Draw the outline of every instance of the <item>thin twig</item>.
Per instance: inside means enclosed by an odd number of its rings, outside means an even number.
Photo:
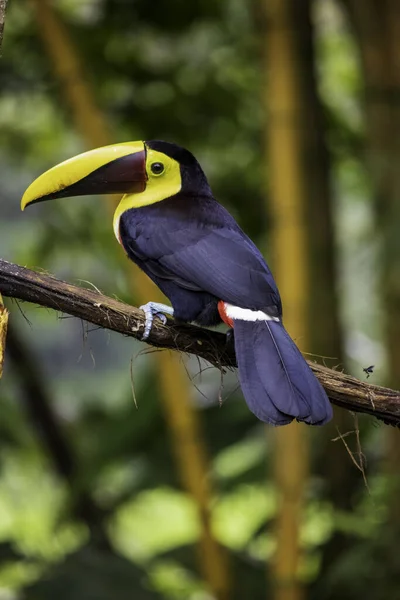
[[[356,429],[352,432],[348,432],[347,434],[342,434],[337,427],[339,437],[334,439],[333,441],[341,440],[345,447],[353,463],[360,472],[361,472],[366,489],[370,494],[370,489],[368,483],[365,470],[365,456],[362,451],[361,446],[359,434],[358,419],[356,415],[354,415]],[[346,436],[352,433],[356,433],[356,447],[357,449],[355,453],[352,452],[350,448],[345,439]],[[354,454],[357,454],[358,460],[356,459]]]

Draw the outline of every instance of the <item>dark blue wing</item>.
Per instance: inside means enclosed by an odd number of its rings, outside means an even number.
[[[212,229],[198,239],[192,239],[184,248],[163,256],[159,260],[160,264],[180,277],[193,282],[202,289],[229,303],[246,308],[259,309],[278,304],[277,290],[272,277],[264,262],[251,247],[240,233],[234,230],[218,229]]]
[[[229,213],[215,201],[205,201],[201,203],[192,203],[185,199],[185,204],[171,199],[150,206],[128,211],[121,218],[121,234],[124,245],[129,244],[129,249],[139,262],[145,262],[147,269],[156,276],[174,280],[176,284],[189,289],[205,291],[225,301],[246,308],[261,309],[271,305],[280,307],[279,293],[271,273],[258,249],[243,232]]]

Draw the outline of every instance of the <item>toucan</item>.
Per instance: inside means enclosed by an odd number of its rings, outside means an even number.
[[[191,152],[173,143],[155,140],[114,144],[83,153],[55,166],[37,178],[26,191],[22,199],[21,208],[33,203],[58,198],[97,194],[124,194],[115,212],[113,223],[115,235],[128,257],[139,266],[170,300],[172,307],[152,302],[144,306],[146,321],[143,339],[148,337],[154,316],[166,321],[166,313],[183,322],[194,322],[203,326],[213,326],[224,322],[232,328],[240,382],[244,397],[251,411],[262,421],[275,425],[283,425],[295,420],[314,425],[323,425],[332,418],[332,408],[324,390],[283,325],[281,298],[272,274],[261,253],[229,213],[214,197],[206,176],[198,162]]]

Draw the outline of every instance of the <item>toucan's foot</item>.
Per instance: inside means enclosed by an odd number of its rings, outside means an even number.
[[[153,321],[155,317],[159,318],[163,324],[166,324],[167,320],[166,314],[173,316],[174,312],[173,308],[167,305],[161,303],[153,302],[148,302],[148,303],[139,307],[145,314],[145,327],[142,339],[144,342],[148,337],[152,327]]]

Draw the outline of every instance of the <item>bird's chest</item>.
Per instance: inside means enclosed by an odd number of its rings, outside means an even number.
[[[164,201],[153,205],[129,210],[121,216],[119,227],[119,234],[121,242],[128,255],[133,258],[158,260],[176,253],[198,240],[203,235],[202,228],[197,226],[197,221],[192,219],[190,215],[186,214],[174,203]]]
[[[118,232],[119,236],[119,241],[130,258],[136,262],[151,258],[154,253],[154,245],[157,245],[157,230],[149,219],[137,218],[133,218],[133,215],[123,214],[120,220]]]
[[[129,258],[135,262],[140,265],[144,261],[150,259],[149,252],[146,252],[146,245],[143,241],[143,237],[139,234],[137,235],[131,235],[128,237],[121,234],[121,244]]]

